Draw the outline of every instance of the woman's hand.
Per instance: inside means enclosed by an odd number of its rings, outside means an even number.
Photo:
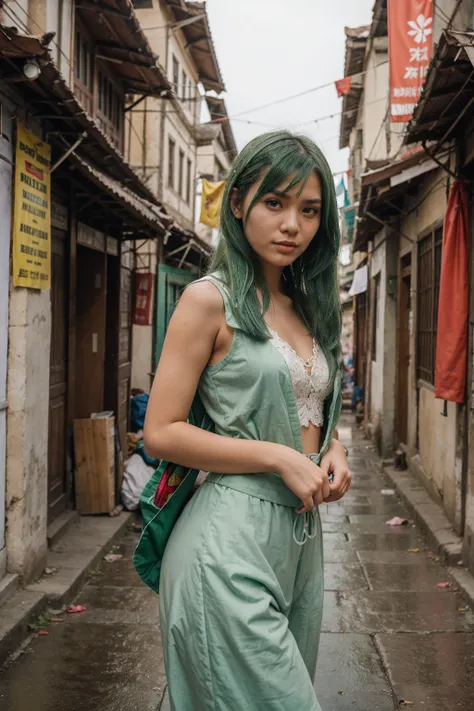
[[[330,496],[330,487],[328,473],[302,454],[288,447],[281,447],[279,457],[275,470],[282,478],[290,490],[302,501],[303,505],[297,512],[302,513],[310,511],[321,504]]]
[[[328,477],[333,473],[333,480],[330,484],[330,494],[323,499],[325,503],[335,502],[341,499],[347,492],[351,485],[352,476],[348,468],[347,459],[344,447],[337,439],[333,439],[329,448],[320,463],[320,467]]]

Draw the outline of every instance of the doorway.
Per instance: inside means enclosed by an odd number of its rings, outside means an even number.
[[[89,418],[92,412],[102,412],[104,405],[105,356],[106,346],[106,254],[78,244],[77,252],[76,328],[75,379],[75,418]]]
[[[410,351],[410,336],[412,315],[411,294],[411,253],[401,258],[399,272],[397,342],[397,379],[396,402],[396,429],[397,441],[394,445],[407,444],[408,434],[408,403],[409,381]]]
[[[67,412],[68,336],[68,264],[67,233],[53,228],[51,248],[51,304],[52,322],[50,360],[49,416],[48,473],[48,526],[67,508]]]

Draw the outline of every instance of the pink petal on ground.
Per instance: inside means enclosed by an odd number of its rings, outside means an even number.
[[[79,613],[84,611],[88,608],[82,605],[70,605],[66,610],[67,613]]]
[[[399,526],[408,524],[408,519],[404,519],[396,516],[389,521],[386,522],[387,525],[392,526]]]
[[[106,554],[108,555],[104,556],[104,560],[109,563],[115,562],[123,558],[123,555],[121,554]]]
[[[449,582],[441,582],[436,584],[436,588],[441,589],[443,589],[451,587],[451,583]]]

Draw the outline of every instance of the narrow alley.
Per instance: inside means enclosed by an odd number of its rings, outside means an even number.
[[[474,686],[471,672],[474,662],[474,615],[445,569],[429,549],[416,525],[388,526],[386,522],[393,517],[409,518],[409,513],[391,491],[388,479],[380,471],[380,461],[369,441],[362,437],[351,414],[342,416],[340,435],[349,450],[354,484],[342,503],[322,506],[326,565],[325,574],[326,601],[316,687],[322,711],[391,711],[413,705],[431,711],[471,710]],[[158,623],[157,597],[142,584],[132,566],[131,556],[139,534],[129,529],[113,553],[124,557],[89,571],[89,581],[75,601],[87,609],[77,614],[51,613],[53,618],[41,631],[34,631],[28,644],[0,677],[0,709],[7,711],[78,711],[94,709],[98,711],[167,711],[166,684]],[[451,583],[450,587],[437,589],[438,583]]]

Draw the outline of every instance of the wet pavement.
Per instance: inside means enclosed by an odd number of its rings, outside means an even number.
[[[387,527],[386,523],[392,516],[410,517],[395,495],[384,495],[380,491],[391,487],[379,470],[379,461],[371,447],[345,417],[339,434],[350,450],[350,463],[354,476],[353,488],[341,503],[321,507],[325,541],[325,578],[326,600],[316,688],[323,711],[393,711],[407,707],[429,711],[474,710],[474,616],[439,561],[431,554],[416,526]],[[87,607],[82,613],[53,615],[54,621],[40,620],[47,635],[35,632],[28,647],[0,674],[0,711],[164,711],[170,708],[164,695],[166,683],[160,639],[156,596],[142,585],[131,564],[131,556],[138,537],[134,531],[126,532],[116,553],[125,556],[114,563],[103,562],[98,570],[90,571],[89,582],[75,601]],[[452,582],[451,588],[436,589],[438,582]]]

